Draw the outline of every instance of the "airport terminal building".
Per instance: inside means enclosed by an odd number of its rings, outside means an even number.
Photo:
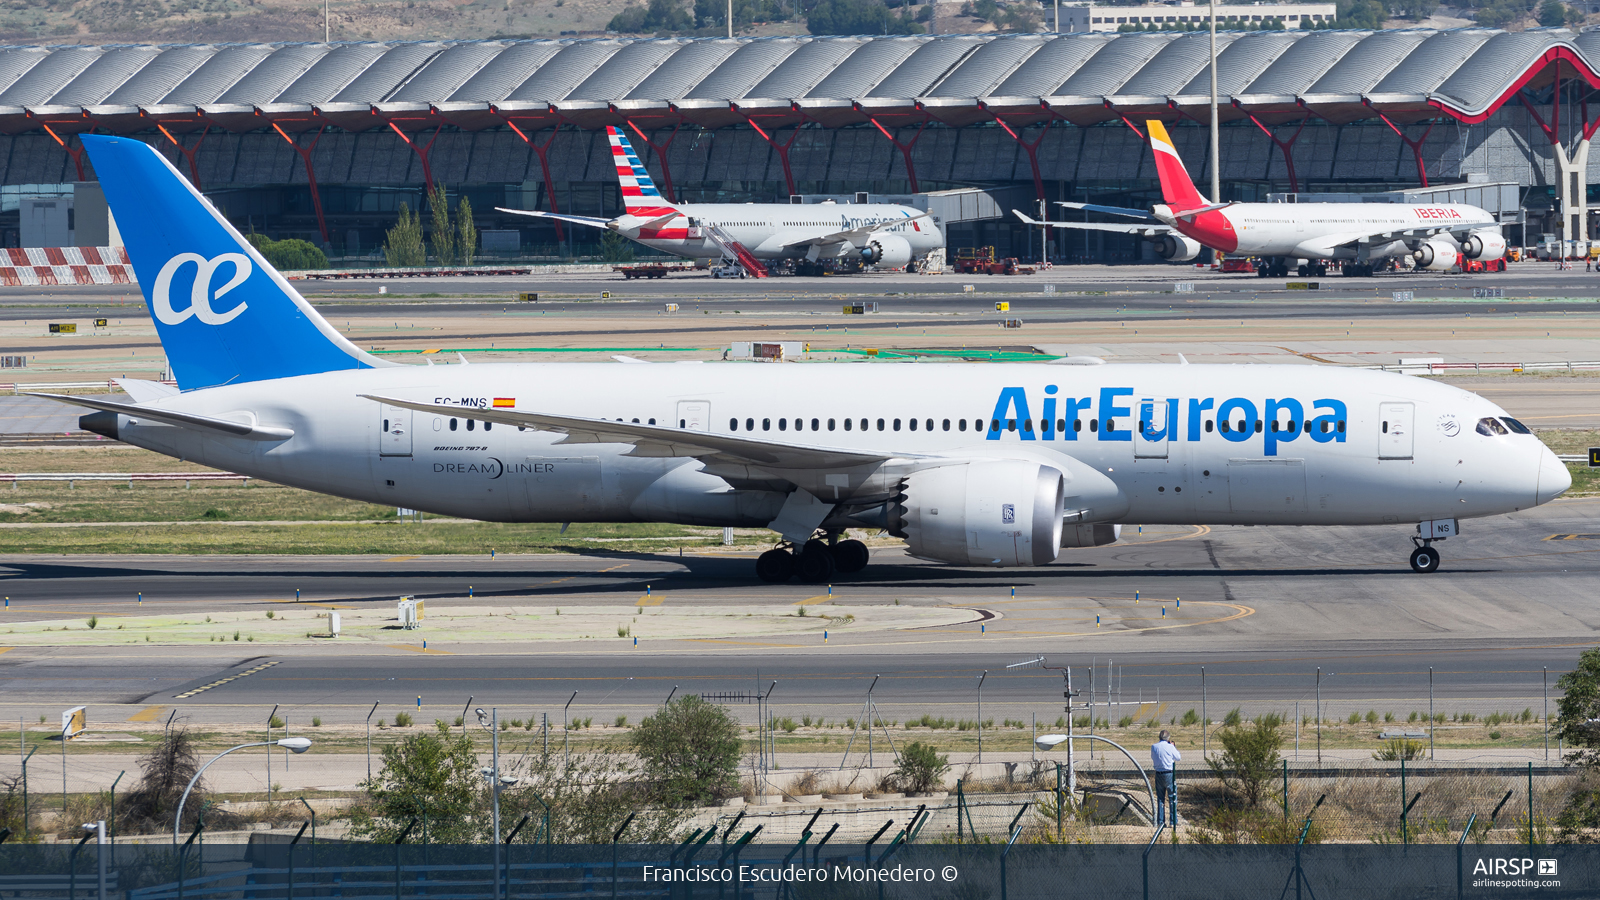
[[[0,47],[0,239],[15,247],[43,228],[72,229],[62,206],[51,220],[40,198],[71,198],[73,182],[94,180],[77,133],[130,135],[158,147],[243,229],[318,242],[340,257],[374,253],[402,202],[416,209],[428,184],[470,197],[490,253],[545,255],[582,252],[598,236],[492,211],[496,205],[612,216],[622,208],[604,126],[624,127],[663,191],[682,201],[772,201],[863,192],[943,205],[951,248],[992,244],[1004,255],[1036,258],[1040,241],[1005,210],[1037,210],[1040,198],[1144,206],[1158,199],[1143,121],[1165,119],[1197,184],[1208,182],[1208,39],[1204,33],[1076,33],[855,37]],[[1372,32],[1322,30],[1218,33],[1223,198],[1247,200],[1300,192],[1368,192],[1465,182],[1510,184],[1518,199],[1499,211],[1513,243],[1596,234],[1586,198],[1597,180],[1586,142],[1599,125],[1600,31],[1414,30]],[[1138,259],[1144,248],[1119,236],[1057,234],[1050,252],[1056,261]]]

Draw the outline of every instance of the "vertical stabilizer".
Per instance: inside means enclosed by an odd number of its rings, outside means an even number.
[[[1158,120],[1148,120],[1147,125],[1149,141],[1153,154],[1164,202],[1176,212],[1196,209],[1209,205],[1199,192],[1187,172],[1163,123]]]
[[[83,140],[113,213],[176,381],[183,390],[333,371],[394,365],[361,351],[341,335],[154,149],[134,139],[82,134]]]
[[[621,129],[615,126],[608,126],[607,131],[613,155],[625,208],[630,215],[655,218],[675,212],[675,208],[666,203],[645,167]]]

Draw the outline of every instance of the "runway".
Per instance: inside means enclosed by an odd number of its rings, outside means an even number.
[[[1162,702],[1173,715],[1201,702],[1201,666],[1209,703],[1280,710],[1313,695],[1322,668],[1322,696],[1332,709],[1418,709],[1426,706],[1431,666],[1435,703],[1474,710],[1538,707],[1542,693],[1592,642],[1600,617],[1590,600],[1600,561],[1600,500],[1569,500],[1520,514],[1466,523],[1461,537],[1443,546],[1445,568],[1427,577],[1409,572],[1405,528],[1151,528],[1122,545],[1063,553],[1061,562],[1041,569],[998,571],[931,566],[885,551],[861,578],[833,585],[833,606],[819,587],[754,583],[746,557],[644,555],[373,558],[245,557],[3,558],[0,587],[10,599],[9,621],[62,620],[76,626],[93,613],[108,630],[119,616],[294,609],[295,588],[312,609],[391,607],[400,594],[425,597],[432,608],[471,604],[582,608],[648,602],[707,611],[753,603],[790,611],[803,601],[837,616],[864,605],[959,606],[989,614],[983,623],[936,628],[806,637],[728,640],[617,639],[459,644],[401,631],[381,642],[303,642],[285,646],[200,643],[183,647],[107,642],[105,646],[18,647],[0,655],[0,715],[34,716],[66,703],[94,703],[111,719],[152,707],[180,709],[197,721],[242,721],[271,703],[333,721],[360,721],[376,700],[392,710],[421,701],[427,717],[464,702],[549,711],[577,691],[588,716],[639,715],[673,691],[751,694],[776,679],[786,712],[844,717],[857,710],[874,675],[883,675],[874,698],[895,715],[970,715],[978,676],[987,669],[983,698],[997,714],[1047,713],[1059,706],[1060,674],[1031,667],[1007,674],[1006,666],[1044,656],[1046,665],[1075,667],[1080,690],[1095,666],[1102,692],[1110,659],[1123,703]],[[189,692],[266,662],[277,665],[179,699]]]

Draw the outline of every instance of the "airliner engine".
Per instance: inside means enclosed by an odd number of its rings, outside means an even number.
[[[1045,565],[1055,560],[1063,543],[1065,477],[1060,469],[1026,460],[980,460],[916,472],[907,479],[890,533],[905,538],[912,556],[964,565],[1006,567]]]
[[[1453,244],[1443,240],[1434,239],[1423,242],[1412,254],[1416,268],[1437,271],[1446,271],[1455,266],[1458,258],[1458,250]]]
[[[897,235],[884,233],[873,236],[867,245],[860,250],[862,259],[866,264],[895,268],[902,268],[912,260],[913,251],[908,241]]]
[[[1172,261],[1188,261],[1197,257],[1203,249],[1202,245],[1189,237],[1177,234],[1166,234],[1159,242],[1157,252],[1164,259]]]
[[[1500,233],[1492,231],[1475,231],[1469,235],[1463,243],[1462,256],[1472,260],[1483,259],[1492,260],[1501,258],[1505,255],[1507,244],[1506,240]]]

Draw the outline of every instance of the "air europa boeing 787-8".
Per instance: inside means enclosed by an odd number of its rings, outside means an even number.
[[[1504,256],[1507,244],[1493,215],[1481,208],[1460,204],[1336,203],[1225,203],[1208,200],[1197,191],[1161,121],[1147,121],[1148,135],[1164,202],[1146,210],[1059,201],[1061,206],[1144,220],[1138,224],[1057,222],[1041,223],[1014,209],[1014,214],[1027,224],[1136,234],[1156,243],[1159,255],[1173,261],[1193,260],[1205,248],[1268,260],[1258,273],[1283,277],[1294,263],[1300,276],[1325,275],[1328,261],[1340,261],[1344,275],[1371,274],[1374,261],[1408,256],[1419,270],[1448,271],[1461,259],[1493,261]]]
[[[882,528],[904,539],[912,556],[963,566],[1035,566],[1051,563],[1063,549],[1111,543],[1121,523],[1407,526],[1415,570],[1432,572],[1440,563],[1435,541],[1457,534],[1459,519],[1508,513],[1548,502],[1571,486],[1567,469],[1537,438],[1495,404],[1459,388],[1399,375],[1322,366],[1196,365],[605,363],[403,365],[362,352],[330,326],[161,155],[136,140],[84,134],[84,139],[123,234],[179,387],[124,379],[132,403],[59,395],[55,399],[102,410],[82,417],[85,429],[172,456],[319,492],[449,515],[503,522],[657,522],[770,528],[775,543],[755,565],[761,579],[820,581],[867,566],[868,550],[846,528]]]

